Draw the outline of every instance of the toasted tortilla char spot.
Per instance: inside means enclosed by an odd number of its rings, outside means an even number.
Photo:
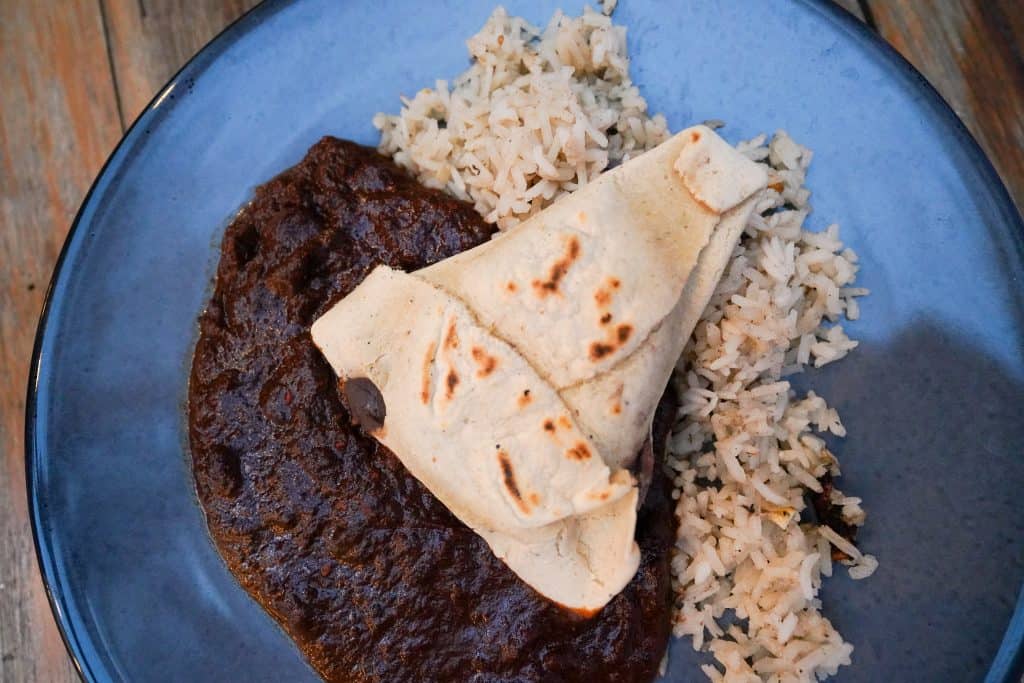
[[[611,320],[613,316],[610,312],[606,312],[601,316],[600,321],[601,324],[604,325],[608,324]]]
[[[566,254],[552,265],[546,281],[534,280],[532,284],[539,296],[543,298],[552,293],[559,293],[559,284],[568,272],[569,268],[579,257],[581,248],[578,238],[574,235],[568,238],[566,245]]]
[[[543,429],[548,432],[552,432],[552,433],[556,431],[556,427],[554,421],[550,419],[546,419],[543,423]]]
[[[497,455],[500,467],[501,467],[503,484],[508,492],[515,501],[517,505],[524,514],[530,514],[530,507],[524,499],[516,481],[514,469],[507,453],[503,450],[499,450]]]
[[[577,461],[581,461],[589,459],[591,455],[589,448],[584,442],[580,441],[566,451],[566,456]],[[607,497],[607,492],[604,493]]]
[[[423,404],[428,404],[430,397],[430,386],[431,374],[430,370],[432,365],[436,349],[436,344],[431,342],[426,352],[423,364],[422,371],[421,393],[420,397]]]
[[[520,408],[523,408],[529,404],[532,400],[529,389],[525,389],[520,395],[517,400]]]
[[[601,342],[593,342],[590,347],[590,359],[597,362],[615,351],[615,347],[611,345]]]
[[[613,290],[617,289],[621,286],[621,282],[618,278],[612,277],[608,277],[605,283],[607,287],[599,287],[595,292],[594,297],[595,301],[599,308],[605,308],[610,304],[612,297],[612,293],[609,289]],[[605,314],[608,315],[610,320],[610,314]],[[603,317],[601,322],[604,322]]]
[[[621,383],[611,396],[611,415],[621,415],[623,411],[623,392],[626,391],[626,385]]]
[[[450,399],[453,396],[455,389],[459,382],[459,378],[454,368],[450,368],[445,380],[446,386],[446,397]]]
[[[482,378],[492,373],[497,366],[498,360],[496,357],[488,354],[480,347],[473,347],[471,351],[472,356],[478,365],[477,376]]]
[[[566,416],[563,415],[558,417],[558,423],[561,427],[565,429],[569,429],[572,427],[572,423],[570,421]]]
[[[506,290],[510,292],[515,292],[517,291],[517,287],[516,283],[512,281],[508,281],[506,285]]]
[[[449,349],[459,349],[459,339],[456,328],[455,321],[453,320],[449,323],[444,342],[444,348]]]
[[[628,341],[632,335],[634,328],[633,324],[623,323],[612,329],[607,328],[607,335],[605,340],[590,343],[589,351],[590,359],[595,362],[599,361],[623,347]],[[611,314],[605,314],[600,320],[603,325],[611,319]],[[606,290],[599,290],[600,293]]]
[[[697,131],[692,131],[690,137],[691,141],[695,143],[699,141],[701,137],[700,133]]]

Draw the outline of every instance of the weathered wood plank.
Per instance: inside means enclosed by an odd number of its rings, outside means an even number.
[[[24,484],[23,433],[24,398],[30,354],[41,301],[58,252],[77,207],[120,133],[101,17],[97,0],[39,0],[0,3],[0,89],[4,103],[0,110],[0,454],[3,466],[0,470],[0,681],[78,681],[56,628],[39,577],[31,538]]]
[[[260,0],[101,0],[105,9],[115,75],[117,80],[121,106],[126,123],[131,123],[159,90],[182,65],[226,26],[249,9],[258,4]]]
[[[869,6],[880,34],[916,66],[943,95],[974,135],[995,165],[1020,209],[1024,209],[1024,10],[1019,0],[966,0],[955,2],[943,0],[869,0]]]

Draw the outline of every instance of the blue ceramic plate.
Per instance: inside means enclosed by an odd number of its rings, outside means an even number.
[[[851,435],[836,446],[844,466],[844,489],[865,499],[870,518],[861,539],[882,565],[871,580],[855,583],[842,575],[825,584],[825,611],[857,650],[836,681],[1012,681],[1021,663],[1022,610],[1011,620],[1024,572],[1024,320],[1021,222],[992,168],[951,111],[917,73],[859,24],[827,2],[784,0],[623,0],[616,19],[628,25],[635,77],[654,109],[665,113],[673,130],[712,117],[728,121],[724,134],[733,140],[782,127],[816,152],[810,177],[817,227],[839,220],[845,240],[862,256],[862,284],[872,290],[851,333],[863,343],[848,359],[804,379],[839,409]],[[462,71],[468,63],[463,41],[484,23],[492,3],[307,0],[264,4],[230,27],[172,80],[124,138],[87,197],[62,254],[37,339],[28,409],[28,485],[40,562],[69,649],[87,679],[139,681],[316,681],[288,638],[233,580],[208,537],[190,477],[183,406],[196,318],[208,295],[222,230],[256,185],[294,163],[324,133],[373,144],[372,114],[399,107],[398,96]],[[673,644],[669,680],[694,680],[700,659],[685,641]],[[511,12],[544,22],[559,4],[554,0],[506,0]],[[578,13],[581,2],[570,0],[562,8]]]

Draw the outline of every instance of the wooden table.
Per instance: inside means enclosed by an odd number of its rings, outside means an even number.
[[[1,681],[60,683],[78,678],[55,627],[39,576],[30,531],[24,487],[23,422],[27,370],[38,313],[52,268],[75,212],[95,175],[125,130],[169,77],[216,33],[257,2],[249,0],[0,0],[0,217],[0,445],[4,461],[0,474],[0,677]],[[938,88],[986,149],[1020,208],[1024,205],[1024,6],[1017,0],[835,0],[895,45]]]

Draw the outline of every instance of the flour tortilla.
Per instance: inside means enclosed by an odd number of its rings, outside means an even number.
[[[541,377],[556,388],[590,438],[614,468],[630,464],[648,432],[655,409],[680,353],[706,304],[767,179],[767,174],[705,126],[695,126],[615,169],[492,241],[415,273],[464,301],[484,326],[519,350]]]

